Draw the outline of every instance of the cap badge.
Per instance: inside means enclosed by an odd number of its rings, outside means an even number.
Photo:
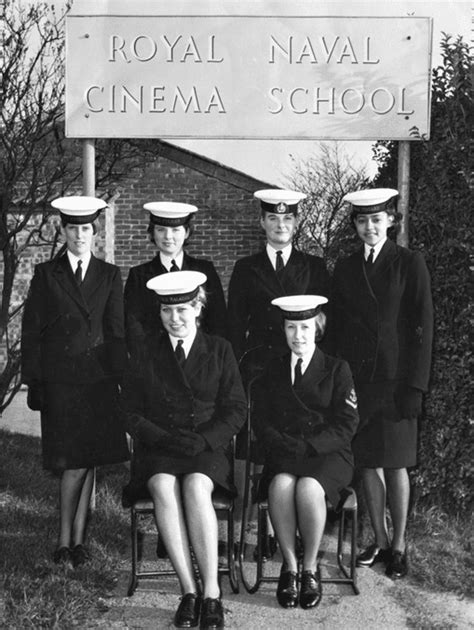
[[[288,210],[288,206],[286,203],[282,202],[281,202],[277,204],[275,209],[276,213],[281,214],[285,214]]]

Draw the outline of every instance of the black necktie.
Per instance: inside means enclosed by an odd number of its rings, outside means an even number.
[[[176,263],[176,262],[173,258],[171,262],[170,272],[180,271],[178,270],[180,270]]]
[[[81,285],[82,283],[83,278],[82,271],[82,260],[79,259],[77,265],[77,267],[75,273],[75,278],[78,285]]]
[[[303,359],[299,358],[295,366],[294,378],[294,382],[293,384],[294,388],[298,388],[300,386],[302,378],[302,365]]]
[[[183,340],[179,338],[176,346],[175,349],[175,355],[178,362],[181,367],[185,367],[184,366],[186,360],[185,353],[183,347]]]
[[[372,265],[374,261],[374,248],[371,248],[369,254],[369,255],[366,262],[367,262],[368,265]]]
[[[279,251],[276,251],[276,271],[277,273],[281,271],[284,267],[284,264],[281,250],[277,250]]]

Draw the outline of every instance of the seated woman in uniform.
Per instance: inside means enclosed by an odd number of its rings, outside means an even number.
[[[357,404],[350,369],[346,362],[324,354],[315,344],[323,336],[326,318],[320,307],[328,301],[324,296],[301,295],[273,299],[272,304],[282,309],[286,339],[290,352],[271,361],[262,376],[256,394],[257,437],[265,452],[265,463],[259,490],[259,500],[268,497],[270,515],[282,553],[283,561],[277,591],[278,604],[286,608],[296,607],[299,601],[301,608],[311,608],[319,604],[322,592],[317,558],[326,520],[326,496],[335,507],[341,500],[340,492],[352,481],[353,463],[351,441],[358,424]],[[301,537],[303,548],[302,574],[298,580],[296,542],[297,530]]]
[[[122,391],[121,402],[127,428],[136,441],[137,473],[146,483],[154,503],[156,523],[180,582],[182,596],[174,621],[176,627],[194,627],[201,618],[200,628],[222,628],[224,623],[218,578],[218,533],[217,520],[212,501],[212,493],[217,486],[234,495],[236,491],[230,479],[229,443],[245,421],[246,402],[237,364],[230,343],[220,337],[207,335],[198,329],[198,319],[205,303],[205,294],[202,286],[207,280],[203,273],[192,271],[180,271],[151,278],[146,287],[155,292],[160,300],[160,315],[164,330],[148,346],[140,360],[134,358]],[[189,544],[193,547],[203,586],[202,598],[195,580]]]

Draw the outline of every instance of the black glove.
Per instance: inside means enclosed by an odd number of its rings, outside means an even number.
[[[284,441],[284,445],[287,454],[296,459],[305,457],[307,454],[307,445],[305,441],[300,438],[296,438],[284,433],[283,435]]]
[[[207,447],[207,443],[204,437],[200,434],[196,432],[184,429],[180,429],[179,432],[180,436],[179,441],[182,452],[186,455],[190,456],[194,456],[204,451]]]
[[[284,447],[284,439],[282,434],[278,431],[272,427],[268,427],[265,431],[263,437],[264,444],[264,448],[266,453],[272,456],[276,454],[282,454],[282,450]]]
[[[162,450],[166,451],[167,454],[174,456],[180,456],[185,455],[181,445],[181,439],[179,436],[168,433],[158,438],[157,443]]]
[[[402,385],[396,390],[394,396],[396,405],[402,419],[415,419],[421,414],[422,402],[422,394],[421,390],[406,385]]]
[[[38,381],[35,381],[28,386],[27,401],[27,405],[31,410],[38,411],[42,411],[44,407],[44,391],[42,383]]]

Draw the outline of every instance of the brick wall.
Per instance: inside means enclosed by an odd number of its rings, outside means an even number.
[[[199,208],[193,220],[194,230],[186,250],[189,254],[211,260],[215,265],[226,291],[234,263],[237,258],[256,252],[262,245],[262,233],[259,227],[259,206],[253,198],[253,191],[269,185],[249,178],[246,183],[241,176],[235,184],[232,170],[218,167],[219,177],[199,171],[192,167],[174,162],[164,157],[159,157],[144,172],[136,173],[129,185],[125,186],[115,204],[115,263],[121,267],[123,278],[127,277],[129,268],[152,258],[156,252],[155,246],[149,242],[147,232],[149,214],[143,208],[143,204],[149,201],[171,201],[191,203]]]

